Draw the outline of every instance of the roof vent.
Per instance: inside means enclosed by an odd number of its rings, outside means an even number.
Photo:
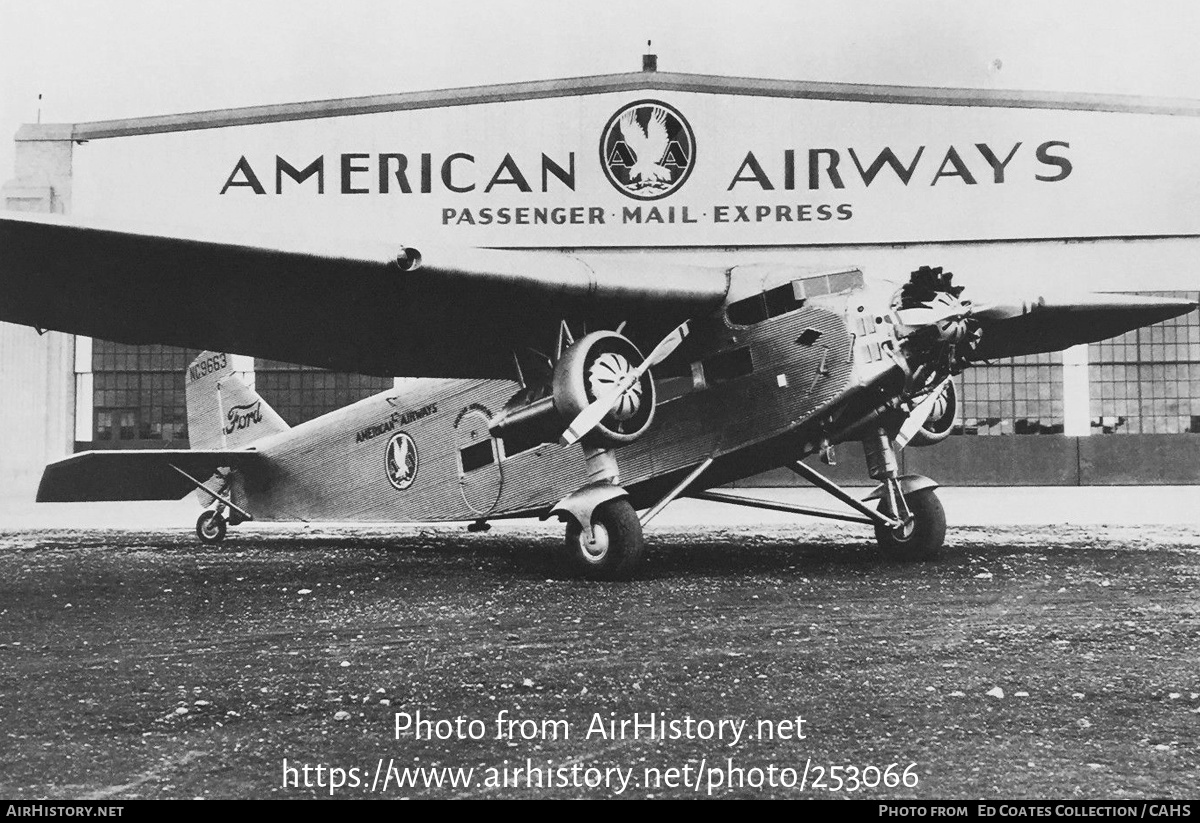
[[[642,68],[643,72],[657,72],[657,55],[652,53],[643,54]],[[651,41],[647,40],[647,45],[648,49],[651,45]]]

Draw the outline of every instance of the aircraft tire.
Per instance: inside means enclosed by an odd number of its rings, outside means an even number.
[[[876,539],[880,546],[891,558],[908,561],[932,560],[939,556],[944,545],[946,522],[944,510],[934,490],[930,487],[905,495],[905,500],[915,519],[908,529],[892,529],[882,526],[875,526]],[[892,516],[886,499],[878,506],[881,513]]]
[[[224,540],[227,530],[227,523],[224,517],[215,511],[205,510],[199,517],[196,524],[196,532],[200,541],[207,545],[216,545]]]
[[[633,576],[644,555],[644,541],[640,523],[634,509],[626,499],[620,498],[601,503],[593,512],[593,524],[597,539],[591,547],[583,542],[581,526],[572,520],[567,527],[565,560],[569,574],[587,579],[606,581],[626,580]]]

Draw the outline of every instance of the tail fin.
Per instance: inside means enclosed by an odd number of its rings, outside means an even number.
[[[260,439],[289,429],[288,425],[254,390],[250,388],[234,373],[232,356],[224,353],[204,352],[189,365],[185,378],[189,437],[191,449],[232,449],[243,448]]]

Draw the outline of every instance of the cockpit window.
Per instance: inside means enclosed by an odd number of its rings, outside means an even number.
[[[738,325],[752,325],[797,309],[804,305],[803,290],[799,281],[794,281],[742,300],[730,304],[727,309],[727,315],[731,323]]]
[[[764,299],[764,295],[760,293],[748,298],[731,303],[727,308],[727,316],[730,322],[737,325],[751,325],[767,319],[766,306]]]
[[[799,280],[765,291],[767,313],[768,317],[775,317],[793,311],[802,307],[805,301],[805,293]]]
[[[863,286],[863,276],[857,269],[795,280],[764,292],[729,304],[726,309],[726,316],[731,324],[744,326],[751,325],[802,308],[808,298],[847,291]]]
[[[865,284],[862,273],[856,270],[852,270],[828,275],[829,289],[829,293],[837,293],[861,287]]]

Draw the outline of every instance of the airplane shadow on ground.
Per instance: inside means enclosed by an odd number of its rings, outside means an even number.
[[[275,559],[291,554],[301,563],[317,562],[357,570],[375,569],[398,575],[435,578],[467,574],[529,578],[565,578],[560,560],[563,539],[557,535],[500,533],[471,534],[442,527],[428,530],[406,526],[401,533],[384,528],[369,531],[324,529],[314,533],[234,532],[219,546],[201,546],[190,532],[69,531],[0,535],[0,551],[73,554],[91,552],[184,558],[208,564],[263,555]],[[1111,552],[1115,546],[1043,541],[982,539],[970,533],[952,535],[941,557],[930,561],[907,561],[891,557],[877,547],[870,533],[794,534],[691,530],[648,533],[645,562],[636,579],[742,576],[764,574],[816,576],[904,569],[948,569],[1013,557],[1058,553]]]

